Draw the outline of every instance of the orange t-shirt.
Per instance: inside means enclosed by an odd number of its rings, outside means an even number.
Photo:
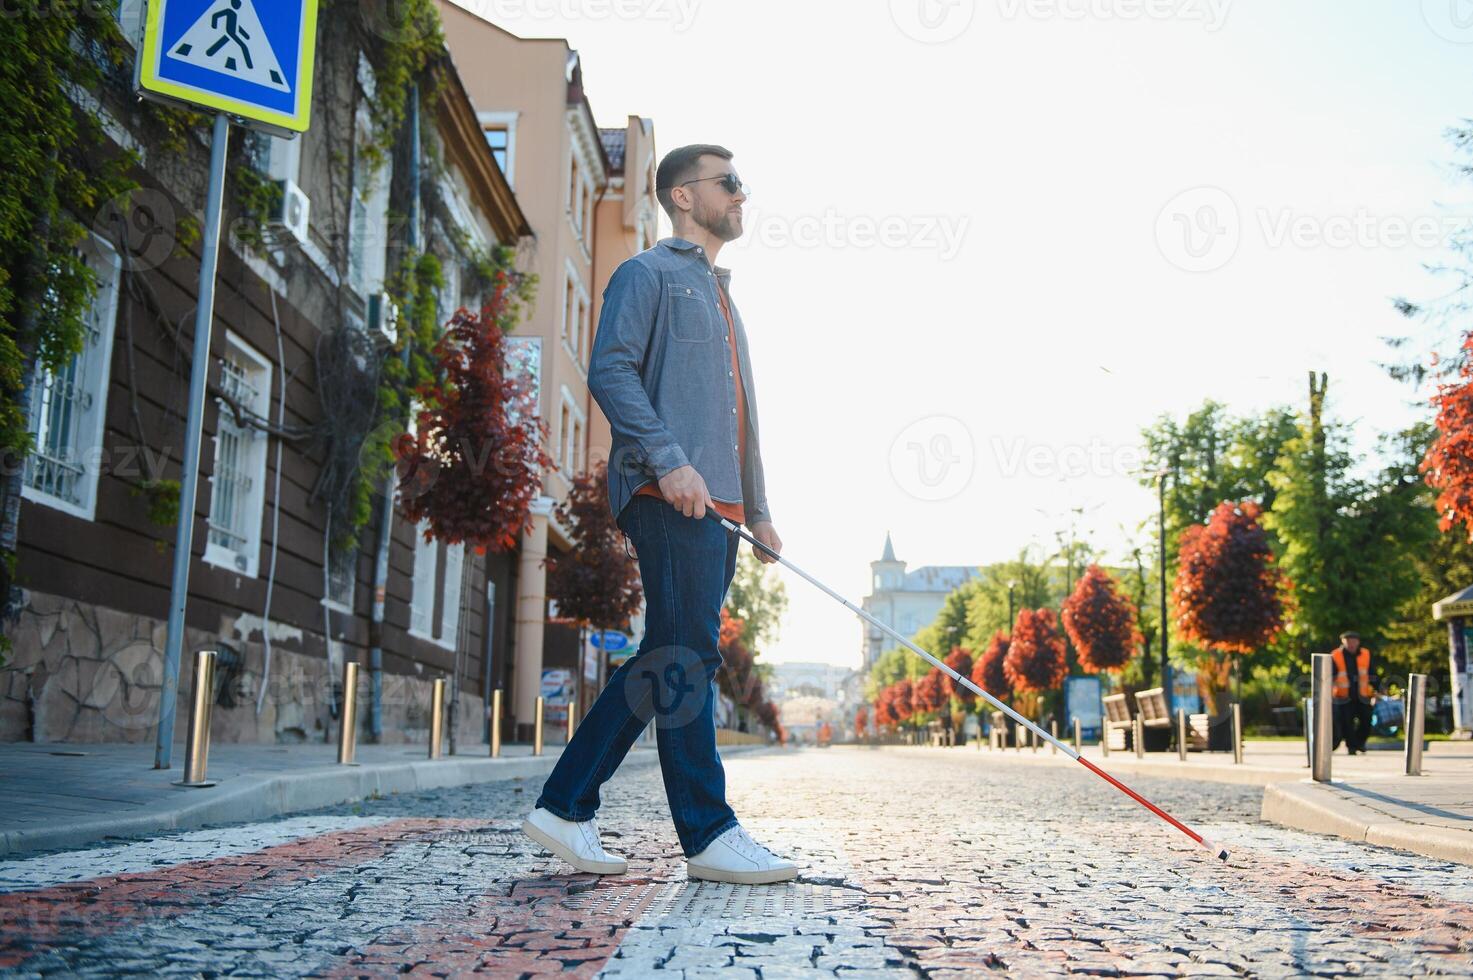
[[[746,409],[743,385],[739,365],[733,318],[726,300],[724,289],[718,283],[716,289],[721,309],[727,323],[728,331],[727,337],[731,360],[731,376],[735,383],[739,470],[745,457],[746,437],[745,415]],[[721,516],[734,523],[741,524],[746,523],[743,504],[718,501],[713,498],[714,508]],[[636,493],[664,499],[655,481],[640,488]]]

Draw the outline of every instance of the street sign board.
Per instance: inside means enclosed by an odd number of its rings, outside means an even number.
[[[148,97],[222,111],[240,119],[243,125],[288,137],[309,128],[318,0],[150,0],[136,72],[137,89]]]
[[[624,650],[631,640],[626,634],[616,631],[609,630],[592,633],[591,641],[594,647],[609,652]]]

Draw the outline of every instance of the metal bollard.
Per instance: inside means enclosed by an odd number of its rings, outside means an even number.
[[[1133,718],[1133,736],[1135,744],[1135,753],[1137,758],[1144,758],[1144,743],[1143,734],[1144,730],[1142,717],[1138,715]]]
[[[1242,764],[1244,751],[1242,730],[1241,707],[1240,703],[1233,703],[1231,707],[1232,729],[1234,764]]]
[[[1422,774],[1423,739],[1425,732],[1425,690],[1427,674],[1409,674],[1405,708],[1405,775],[1418,776]]]
[[[1076,753],[1082,752],[1082,741],[1081,720],[1077,717],[1073,719],[1073,747]]]
[[[207,762],[214,695],[214,671],[217,655],[213,650],[196,651],[190,717],[188,722],[184,778],[173,784],[192,788],[205,788],[213,786],[217,783],[206,778]]]
[[[502,699],[504,694],[500,688],[493,692],[492,699],[490,727],[490,746],[489,753],[491,758],[500,757],[501,749]]]
[[[445,682],[444,678],[436,678],[433,682],[428,757],[433,760],[441,758],[441,746],[443,733]]]
[[[1056,719],[1051,722],[1051,734],[1056,741],[1058,737],[1058,723]],[[1057,747],[1051,743],[1050,750],[1051,748],[1051,754],[1057,754]]]
[[[533,755],[541,755],[543,751],[543,730],[545,703],[543,696],[539,696],[535,703],[533,745]]]
[[[1314,699],[1307,697],[1304,701],[1304,762],[1307,766],[1314,765]]]
[[[1187,762],[1187,714],[1185,709],[1177,708],[1177,736],[1179,761]]]
[[[1036,754],[1039,747],[1039,740],[1037,735],[1029,728],[1029,738],[1030,748],[1033,753]]]
[[[567,727],[566,742],[571,742],[579,720],[579,706],[576,699],[569,702],[568,709]]]
[[[1102,756],[1108,759],[1110,752],[1109,737],[1112,730],[1106,720],[1102,719],[1101,726],[1100,745]]]
[[[1312,654],[1313,723],[1314,734],[1311,746],[1311,774],[1314,781],[1328,783],[1331,779],[1331,755],[1333,747],[1332,659],[1330,654]]]
[[[340,726],[338,750],[338,765],[355,766],[356,736],[356,701],[358,670],[358,664],[352,661],[344,662],[343,677],[343,699],[340,717]]]

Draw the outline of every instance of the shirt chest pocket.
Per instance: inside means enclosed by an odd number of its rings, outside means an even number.
[[[715,317],[711,302],[701,289],[679,284],[668,284],[667,289],[667,305],[669,312],[669,329],[672,340],[689,343],[711,342],[715,336]]]

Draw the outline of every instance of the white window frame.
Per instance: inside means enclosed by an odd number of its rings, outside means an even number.
[[[139,49],[144,27],[144,0],[120,0],[116,14],[124,38],[137,50]]]
[[[329,568],[327,580],[330,593],[324,598],[324,604],[334,611],[351,615],[354,610],[358,580],[357,571],[361,551],[361,547],[354,547],[351,552],[342,556],[347,559],[346,582],[334,580],[333,569]],[[339,553],[329,545],[329,562],[333,561]],[[346,595],[334,591],[346,585]]]
[[[561,389],[560,410],[558,416],[558,433],[556,464],[559,471],[569,478],[580,472],[583,459],[583,448],[581,444],[581,434],[586,431],[587,420],[586,413],[582,410],[570,389],[565,384]],[[562,409],[566,409],[568,422],[564,424],[564,414]]]
[[[233,422],[231,410],[219,399],[215,441],[215,461],[209,481],[211,485],[210,516],[208,520],[204,561],[250,578],[258,576],[267,471],[267,434],[254,427],[237,428]],[[240,467],[249,481],[249,488],[240,507],[245,523],[241,535],[245,542],[238,551],[214,541],[211,534],[216,505],[222,500],[216,481],[220,471],[221,438],[227,429],[239,435],[242,442]],[[227,331],[225,357],[235,355],[259,372],[255,403],[243,406],[263,417],[269,417],[273,364],[232,331]]]
[[[305,134],[289,139],[263,133],[258,136],[266,141],[265,173],[272,181],[289,180],[300,185],[300,177],[302,146]]]
[[[435,585],[438,569],[439,541],[434,539],[426,541],[424,536],[429,524],[427,519],[417,523],[414,530],[415,538],[411,584],[410,616],[408,632],[413,636],[427,640],[433,640]]]
[[[483,132],[492,128],[504,128],[507,134],[506,165],[504,176],[509,186],[515,191],[516,134],[519,111],[487,111],[476,113]]]
[[[81,417],[70,423],[70,458],[54,461],[61,466],[79,467],[77,499],[71,500],[31,485],[36,476],[37,459],[34,450],[27,458],[22,483],[22,497],[92,522],[95,518],[99,473],[105,432],[107,397],[110,385],[112,348],[121,282],[121,257],[109,241],[91,233],[79,243],[79,249],[96,275],[96,291],[84,316],[86,333],[83,351],[74,357],[61,374],[71,374],[81,405]],[[37,366],[32,380],[29,428],[36,449],[44,443],[43,418],[50,414],[42,409],[50,404],[57,376]]]
[[[438,332],[443,332],[445,326],[458,309],[463,305],[460,301],[461,291],[461,272],[459,257],[452,255],[442,263],[442,286],[436,296],[436,305],[440,307],[437,319],[440,325]]]
[[[565,280],[562,299],[560,338],[564,349],[570,357],[583,379],[587,380],[587,360],[589,353],[588,328],[591,312],[591,300],[578,269],[571,260],[565,260]],[[572,285],[572,296],[567,288]]]
[[[370,296],[383,292],[387,270],[387,217],[392,166],[391,160],[386,159],[373,179],[373,186],[364,191],[358,184],[359,179],[358,166],[361,159],[361,149],[355,149],[349,225],[348,256],[348,285],[366,301]],[[367,109],[360,105],[356,119],[356,138],[361,144],[372,140],[372,125]],[[363,250],[361,258],[355,261],[354,252],[360,245]]]
[[[465,544],[462,542],[454,545],[446,545],[443,555],[445,570],[444,600],[437,644],[452,650],[457,646],[461,611],[460,607],[465,561]]]

